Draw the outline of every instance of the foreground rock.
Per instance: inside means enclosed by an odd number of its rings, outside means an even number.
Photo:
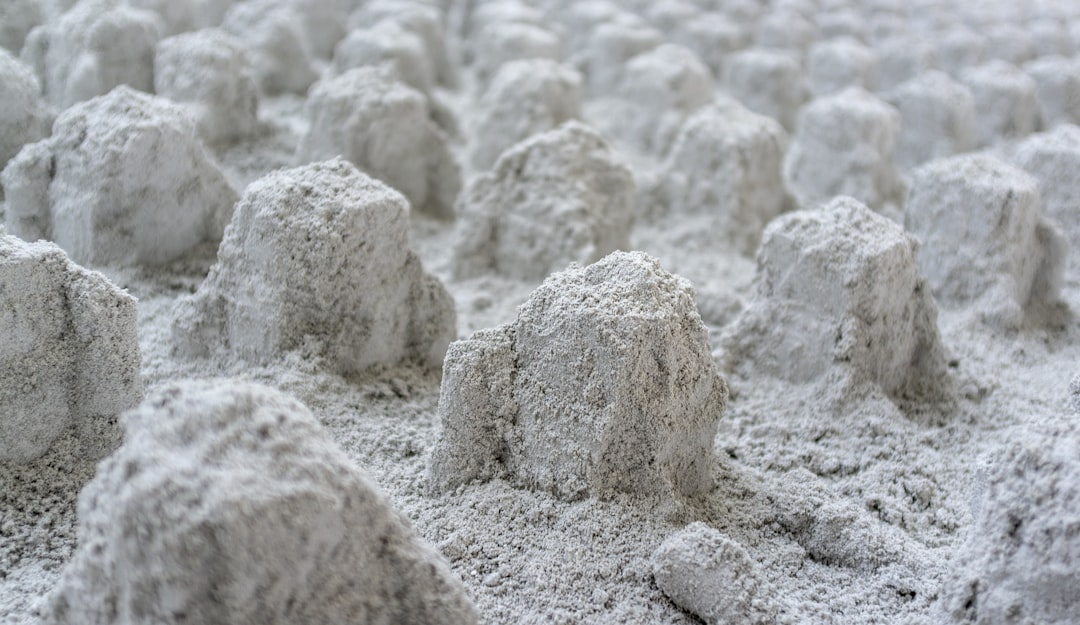
[[[150,96],[121,85],[107,94],[69,108],[56,119],[51,138],[27,146],[6,166],[1,177],[7,198],[6,225],[10,232],[26,240],[48,239],[56,242],[74,261],[84,265],[118,267],[163,265],[183,256],[202,243],[219,241],[236,195],[198,137],[194,122],[183,108],[163,98]]]
[[[226,357],[262,364],[301,347],[325,358],[332,369],[344,373],[361,371],[377,363],[392,364],[408,361],[437,367],[456,331],[453,300],[438,280],[424,272],[418,257],[410,250],[407,200],[399,193],[365,175],[341,158],[269,174],[251,184],[238,204],[207,279],[193,296],[181,301],[172,333],[180,356],[209,357],[224,351]]]
[[[926,280],[920,274],[916,260],[917,243],[900,226],[853,199],[840,196],[821,209],[796,211],[779,216],[766,228],[758,255],[755,299],[723,336],[726,363],[730,368],[766,374],[801,384],[828,379],[853,384],[870,383],[892,397],[933,395],[939,391],[945,374],[945,358],[936,323],[937,311]]]
[[[0,231],[0,356],[0,461],[29,461],[41,456],[66,429],[72,426],[86,456],[92,460],[107,454],[117,442],[109,432],[113,417],[138,403],[142,398],[136,303],[134,298],[111,284],[104,276],[73,264],[56,245],[42,241],[30,244]]]
[[[79,497],[79,545],[43,611],[43,624],[111,625],[118,622],[191,623],[429,623],[435,625],[464,625],[477,622],[477,613],[442,557],[418,539],[405,518],[393,509],[370,478],[353,464],[304,406],[277,391],[246,382],[171,383],[125,417],[125,444],[103,463]]]
[[[588,267],[573,266],[548,278],[519,309],[517,320],[452,344],[446,358],[438,412],[444,427],[429,464],[428,481],[439,492],[473,481],[503,478],[523,487],[547,491],[563,499],[609,498],[624,492],[645,497],[699,496],[711,490],[712,443],[728,395],[726,383],[715,368],[690,283],[663,270],[656,260],[640,252],[617,252]]]
[[[954,558],[954,573],[946,578],[942,604],[950,622],[963,625],[1021,623],[1039,623],[1045,625],[1067,625],[1075,622],[1080,609],[1080,535],[1076,530],[1080,520],[1080,431],[1073,423],[1037,433],[1028,433],[1009,445],[996,456],[986,476],[986,488],[980,499],[969,536]]]

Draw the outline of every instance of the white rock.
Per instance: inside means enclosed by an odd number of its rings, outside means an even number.
[[[798,12],[790,10],[779,10],[768,13],[758,24],[755,31],[755,41],[758,46],[766,48],[775,48],[794,52],[800,60],[807,54],[818,38],[818,31],[816,25],[804,15]]]
[[[121,86],[106,94],[68,108],[57,118],[50,138],[24,148],[5,168],[1,178],[7,197],[6,223],[10,232],[29,241],[44,237],[57,243],[76,263],[94,266],[164,265],[188,253],[199,244],[218,241],[237,197],[197,136],[194,121],[180,105]]]
[[[199,8],[196,0],[123,0],[128,5],[141,9],[152,11],[160,18],[162,27],[161,36],[171,36],[190,31],[196,29],[196,12]]]
[[[976,112],[974,99],[969,89],[951,78],[944,72],[932,70],[902,84],[882,97],[900,112],[900,131],[896,141],[894,154],[896,165],[904,172],[926,162],[975,149],[977,141]]]
[[[1033,79],[1016,67],[1003,61],[996,60],[969,69],[961,74],[960,80],[972,91],[976,106],[979,147],[988,147],[1004,140],[1020,138],[1038,130],[1041,124],[1041,113],[1037,96],[1037,87]]]
[[[27,243],[0,230],[0,289],[5,294],[0,301],[0,405],[5,406],[0,416],[0,461],[26,462],[41,456],[64,431],[73,427],[81,445],[81,452],[93,460],[108,454],[117,443],[108,426],[118,413],[137,404],[142,398],[136,300],[113,285],[103,276],[74,265],[56,245],[43,241]]]
[[[0,171],[15,156],[24,145],[37,141],[49,135],[52,118],[51,114],[40,93],[40,83],[31,69],[0,47],[0,85],[4,86],[3,106],[0,106]],[[0,201],[4,196],[2,187],[0,187]]]
[[[981,301],[980,308],[992,320],[1009,326],[1020,322],[1024,308],[1033,302],[1051,302],[1056,300],[1062,276],[1065,245],[1057,231],[1042,219],[1038,181],[1022,171],[986,155],[961,155],[935,161],[915,170],[905,205],[905,228],[920,240],[919,264],[933,289],[937,301],[953,306]]]
[[[312,53],[306,41],[306,34],[303,29],[304,19],[298,10],[283,0],[247,0],[233,5],[229,8],[222,21],[221,28],[244,42],[248,48],[260,88],[266,95],[275,95],[283,93],[305,93],[318,77],[312,61]]]
[[[1026,24],[1022,25],[1004,22],[989,29],[986,34],[988,42],[987,52],[990,59],[999,59],[1013,65],[1019,66],[1038,57],[1038,46],[1036,40]]]
[[[258,364],[272,361],[287,351],[302,348],[326,359],[329,368],[345,374],[364,370],[375,364],[395,364],[406,361],[437,367],[456,331],[453,299],[436,279],[426,274],[409,244],[408,203],[401,194],[363,174],[346,161],[339,159],[271,173],[249,185],[237,206],[208,277],[193,296],[182,301],[173,328],[174,341],[181,357],[208,357],[224,351],[224,356]]]
[[[430,95],[434,86],[435,70],[429,60],[424,40],[417,34],[391,19],[378,22],[370,27],[353,29],[336,46],[333,56],[334,71],[341,73],[354,68],[369,66],[385,66],[406,84],[426,95]]]
[[[936,40],[937,46],[936,55],[941,68],[955,78],[959,78],[967,70],[983,63],[989,58],[987,50],[988,46],[986,38],[964,27],[951,29],[947,32],[938,36]]]
[[[879,58],[874,51],[853,38],[843,37],[818,42],[811,48],[807,61],[807,84],[814,97],[820,97],[838,92],[847,87],[861,87],[869,91],[875,90],[877,84]]]
[[[305,106],[305,114],[310,124],[308,130],[297,145],[296,159],[301,164],[343,156],[366,173],[381,180],[401,192],[415,209],[439,217],[449,217],[461,186],[461,171],[448,146],[446,136],[431,119],[428,101],[423,94],[395,80],[391,74],[380,68],[366,67],[350,70],[338,76],[320,81],[312,88]]]
[[[439,7],[422,0],[369,0],[350,14],[348,22],[350,30],[357,28],[365,28],[385,20],[394,21],[406,30],[420,37],[423,42],[427,61],[433,70],[433,78],[439,85],[450,88],[456,87],[459,82],[458,71],[447,44],[445,31],[443,26],[444,16]]]
[[[1049,132],[1032,135],[1018,145],[1012,157],[1014,163],[1038,180],[1043,212],[1067,238],[1072,249],[1080,251],[1080,223],[1076,218],[1076,211],[1080,203],[1080,178],[1076,174],[1080,169],[1080,127],[1063,123]],[[1080,255],[1074,253],[1069,256],[1072,264],[1080,263]]]
[[[0,48],[6,48],[11,54],[18,55],[29,32],[44,21],[44,17],[39,0],[7,0],[0,5]]]
[[[589,93],[595,95],[609,95],[616,89],[622,79],[628,61],[638,55],[654,49],[660,45],[663,40],[660,31],[637,19],[622,19],[598,25],[583,54],[585,58],[584,65]]]
[[[195,119],[200,136],[208,143],[228,142],[252,135],[258,127],[258,106],[260,94],[253,65],[241,42],[220,29],[211,28],[166,38],[159,42],[155,56],[154,81],[157,94],[186,105]]]
[[[901,117],[896,109],[858,87],[852,87],[835,94],[812,101],[800,110],[792,144],[785,158],[784,179],[801,207],[808,207],[840,195],[848,195],[878,210],[900,201],[902,187],[892,158]]]
[[[53,105],[62,110],[74,104],[106,93],[118,85],[127,85],[145,92],[153,92],[153,51],[164,30],[161,21],[154,12],[125,6],[118,0],[81,0],[59,18],[32,30],[22,51],[22,58],[39,73],[46,99]]]
[[[518,310],[517,320],[452,344],[447,354],[438,410],[443,428],[428,467],[428,482],[435,490],[444,491],[472,481],[502,477],[522,486],[547,491],[563,499],[608,498],[624,493],[648,497],[697,497],[711,490],[712,447],[718,421],[726,406],[727,388],[710,355],[706,330],[696,310],[693,287],[686,281],[663,270],[656,260],[640,252],[617,252],[587,267],[573,266],[548,278]]]
[[[788,131],[794,130],[799,109],[807,99],[808,93],[803,81],[801,69],[798,60],[789,53],[777,50],[751,49],[736,53],[728,60],[723,83],[727,92],[752,111],[776,119]]]
[[[701,522],[694,522],[666,538],[652,555],[652,571],[657,585],[674,603],[696,615],[709,625],[725,625],[729,623],[748,625],[772,625],[779,622],[786,606],[777,591],[767,580],[743,547],[717,530]]]
[[[879,58],[879,68],[877,84],[878,91],[887,92],[910,80],[914,79],[925,72],[933,70],[936,66],[936,56],[933,46],[921,38],[904,35],[897,35],[877,44],[874,48]]]
[[[629,248],[629,237],[635,214],[636,187],[631,170],[617,158],[603,138],[592,129],[572,120],[551,131],[534,136],[506,151],[491,170],[473,181],[460,199],[453,255],[455,276],[467,278],[494,272],[526,280],[538,280],[575,262],[589,264],[616,250]]]
[[[608,119],[603,128],[606,136],[617,137],[643,151],[658,156],[666,153],[679,128],[690,114],[713,100],[713,81],[709,70],[693,52],[682,46],[674,44],[662,44],[654,49],[636,56],[627,63],[615,95],[624,106],[623,116]]]
[[[304,406],[278,391],[241,381],[170,383],[125,418],[124,446],[99,466],[96,477],[81,491],[78,505],[79,545],[43,609],[43,624],[104,625],[120,622],[189,623],[429,623],[435,625],[467,625],[477,623],[478,614],[444,559],[419,539],[405,516],[394,510],[375,483],[347,457]]]
[[[717,12],[708,12],[681,23],[673,35],[673,40],[681,43],[697,55],[708,68],[713,76],[723,76],[729,59],[735,53],[748,47],[751,43],[750,33],[745,27]]]
[[[1080,63],[1077,59],[1058,56],[1047,56],[1028,63],[1023,67],[1024,72],[1034,80],[1036,87],[1036,94],[1045,127],[1049,128],[1061,123],[1080,124]]]
[[[866,22],[857,10],[843,3],[835,8],[827,8],[816,15],[816,23],[820,39],[824,41],[828,40],[851,39],[861,42],[866,42],[868,38],[868,32]]]
[[[283,0],[301,16],[301,25],[306,47],[314,57],[329,59],[336,45],[347,34],[347,26],[352,0]]]
[[[580,0],[566,3],[565,7],[554,15],[560,22],[564,52],[570,56],[575,56],[585,51],[594,40],[597,28],[605,24],[614,24],[629,15],[617,3],[610,0]]]
[[[1063,21],[1048,17],[1040,17],[1025,25],[1033,35],[1038,52],[1037,56],[1073,56],[1077,50]]]
[[[959,548],[953,560],[953,571],[945,580],[941,604],[949,622],[958,624],[1001,625],[1012,623],[1037,623],[1045,625],[1068,625],[1075,622],[1080,603],[1076,590],[1080,583],[1080,537],[1075,529],[1080,519],[1080,431],[1071,424],[1022,434],[997,453],[986,477],[986,486],[968,538]]]
[[[482,85],[487,83],[503,64],[516,60],[531,59],[547,59],[557,61],[563,56],[558,35],[539,25],[515,21],[511,22],[494,21],[483,25],[475,37],[473,63],[478,82]]]
[[[756,251],[762,230],[770,220],[784,210],[788,201],[782,178],[782,163],[788,137],[777,121],[749,111],[733,100],[721,99],[692,115],[682,127],[663,166],[661,195],[674,220],[688,214],[704,214],[714,218],[713,230],[718,239],[749,255]]]
[[[820,209],[805,209],[781,215],[767,226],[758,255],[755,297],[746,310],[723,333],[726,366],[799,383],[827,381],[874,385],[891,397],[924,396],[937,394],[944,375],[945,361],[936,323],[937,308],[916,262],[916,241],[895,223],[849,197],[839,197]]]
[[[531,136],[554,128],[566,121],[580,118],[583,96],[583,77],[571,68],[547,59],[533,59],[509,62],[501,66],[480,100],[471,136],[475,142],[471,152],[471,161],[474,168],[481,171],[489,169],[506,149]]]

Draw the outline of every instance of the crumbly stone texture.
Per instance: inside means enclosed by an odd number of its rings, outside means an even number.
[[[1067,625],[1075,622],[1080,606],[1077,588],[1080,584],[1080,534],[1075,530],[1080,524],[1080,429],[1072,422],[1021,434],[992,459],[967,541],[961,545],[954,559],[954,573],[947,577],[942,599],[946,622],[965,625],[995,625],[1038,623],[1044,625]]]
[[[83,489],[78,501],[79,545],[43,610],[42,624],[109,625],[117,622],[192,623],[419,623],[465,625],[477,622],[477,613],[442,557],[418,538],[405,516],[394,510],[374,482],[343,453],[304,405],[275,390],[248,382],[224,381],[170,383],[124,417],[125,443],[99,467],[95,478]]]
[[[181,301],[173,330],[174,342],[181,357],[211,357],[223,350],[225,357],[256,363],[272,362],[286,351],[300,349],[323,358],[330,368],[341,373],[360,372],[377,363],[396,364],[407,360],[438,367],[455,332],[454,304],[450,296],[438,280],[425,273],[409,244],[408,203],[401,194],[362,173],[345,160],[335,160],[274,172],[250,184],[237,206],[208,277],[193,296]]]
[[[1031,77],[1015,66],[1000,60],[995,60],[967,70],[961,74],[960,80],[971,89],[975,102],[979,147],[989,147],[1003,141],[1021,138],[1039,129],[1041,125],[1041,112],[1037,95],[1037,85]]]
[[[623,116],[608,116],[604,123],[605,136],[616,137],[647,153],[661,156],[666,153],[680,127],[687,117],[713,100],[713,80],[709,70],[696,55],[687,48],[676,44],[663,44],[650,51],[636,56],[627,63],[616,93],[616,100],[622,104]]]
[[[126,85],[145,92],[153,92],[153,64],[154,48],[165,30],[157,13],[124,5],[120,0],[81,0],[58,18],[32,30],[22,51],[22,58],[39,73],[46,100],[59,110],[108,92],[118,85]]]
[[[1037,59],[1024,65],[1022,70],[1035,81],[1036,94],[1040,107],[1043,123],[1047,129],[1059,124],[1080,124],[1080,60],[1058,56],[1051,56]]]
[[[1,179],[7,195],[6,225],[11,233],[26,240],[49,239],[61,246],[76,263],[94,266],[152,266],[170,263],[206,241],[219,241],[236,196],[198,137],[193,120],[182,106],[121,86],[106,94],[69,108],[57,118],[50,138],[24,148],[5,168]]]
[[[40,84],[33,71],[0,46],[0,84],[4,87],[3,105],[0,109],[0,170],[25,145],[39,140],[48,135],[52,121],[50,111],[40,95]],[[0,186],[0,201],[4,197]]]
[[[788,137],[778,122],[747,110],[737,102],[725,98],[703,108],[689,118],[680,131],[665,162],[660,194],[673,216],[691,213],[707,214],[715,217],[714,227],[721,240],[732,244],[744,254],[752,255],[757,249],[761,233],[769,221],[784,210],[789,200],[780,174]]]
[[[904,191],[892,159],[901,116],[897,110],[861,88],[851,87],[836,94],[816,99],[801,109],[791,147],[785,157],[784,180],[802,208],[808,208],[839,195],[851,196],[878,211],[890,204],[898,204]]]
[[[976,110],[973,96],[967,87],[951,78],[943,72],[932,70],[919,75],[881,96],[900,112],[900,130],[895,145],[894,156],[897,167],[905,172],[929,161],[973,150],[977,142]]]
[[[1051,303],[1057,301],[1063,275],[1066,243],[1056,229],[1042,218],[1038,181],[1019,169],[990,156],[974,154],[957,156],[932,162],[915,171],[905,207],[905,228],[920,240],[919,265],[926,276],[938,301],[950,307],[979,303],[977,307],[988,319],[1010,327],[1022,321],[1024,308],[1034,303]]]
[[[749,306],[723,334],[724,362],[729,369],[768,375],[796,383],[839,381],[850,387],[871,383],[893,398],[938,395],[945,372],[945,358],[937,326],[937,310],[926,280],[920,275],[916,260],[917,242],[896,223],[876,213],[850,197],[839,197],[820,209],[794,211],[778,217],[766,228],[757,261],[756,296]]]
[[[252,135],[258,129],[258,113],[259,91],[254,67],[242,42],[220,29],[210,28],[163,39],[158,45],[155,53],[154,80],[156,93],[178,103],[186,105],[195,119],[200,136],[210,144],[226,143]]]
[[[221,28],[244,42],[249,50],[261,91],[268,95],[278,95],[284,93],[304,94],[319,77],[313,64],[312,53],[306,41],[303,28],[304,18],[295,6],[281,0],[247,0],[231,5],[224,17]]]
[[[19,54],[25,40],[30,31],[44,21],[44,17],[39,0],[6,0],[0,7],[0,48],[4,48],[13,55]]]
[[[798,111],[808,96],[798,58],[790,52],[765,49],[749,49],[734,54],[727,60],[723,83],[726,90],[750,110],[775,119],[789,132],[795,128]]]
[[[416,33],[406,28],[396,20],[387,19],[365,28],[354,29],[336,45],[333,56],[333,65],[336,72],[341,73],[353,68],[376,65],[385,66],[409,86],[429,96],[434,88],[435,69],[430,62],[424,40]]]
[[[743,547],[724,534],[702,522],[694,522],[667,537],[652,555],[652,570],[656,584],[674,603],[696,615],[709,625],[725,625],[732,623],[747,625],[770,625],[794,622],[786,613],[790,610],[776,590],[766,581],[755,563]]]
[[[438,492],[470,482],[504,478],[520,486],[550,492],[563,499],[608,498],[624,493],[651,498],[699,497],[711,490],[712,443],[728,397],[727,386],[711,357],[706,330],[698,314],[692,285],[662,269],[656,260],[640,252],[617,252],[587,267],[573,266],[548,278],[522,305],[514,322],[478,333],[451,346],[447,353],[438,410],[443,428],[429,463],[428,482]]]
[[[56,245],[46,242],[27,243],[0,230],[0,405],[5,406],[0,417],[0,461],[26,462],[41,456],[66,429],[74,427],[82,452],[91,460],[107,455],[118,442],[110,422],[122,411],[137,405],[142,398],[136,300],[110,283],[104,276],[77,266]]]
[[[815,98],[839,92],[848,87],[860,87],[869,91],[876,89],[879,69],[878,55],[870,48],[849,36],[817,42],[811,49],[807,59],[807,82],[809,90]]]
[[[572,262],[591,263],[618,249],[629,249],[629,237],[634,218],[636,187],[631,169],[619,160],[601,136],[580,122],[570,121],[554,130],[534,136],[504,153],[491,171],[475,179],[463,195],[459,204],[453,256],[455,275],[464,278],[493,273],[537,281]]]
[[[475,141],[471,151],[471,162],[474,168],[481,171],[489,169],[506,149],[536,134],[550,130],[571,119],[580,119],[582,113],[583,79],[578,72],[567,66],[545,59],[533,59],[509,62],[501,66],[480,100],[471,136]]]
[[[365,67],[350,70],[339,76],[321,81],[312,88],[305,106],[305,114],[310,123],[309,129],[299,142],[296,153],[298,163],[303,164],[343,156],[366,173],[381,180],[402,193],[416,209],[436,217],[452,217],[454,203],[461,187],[461,170],[449,148],[446,135],[430,118],[428,101],[423,94],[396,80],[392,74],[381,68]]]

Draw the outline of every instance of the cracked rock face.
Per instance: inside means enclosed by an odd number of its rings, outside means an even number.
[[[778,217],[766,228],[758,255],[755,299],[723,336],[727,366],[770,375],[800,383],[821,380],[833,375],[874,384],[890,395],[919,394],[937,385],[944,373],[944,356],[936,323],[937,311],[927,282],[920,274],[916,260],[917,242],[898,225],[851,198],[840,197],[820,209],[795,211]]]
[[[727,385],[715,367],[689,282],[664,271],[656,260],[640,252],[617,252],[588,267],[573,266],[548,278],[519,310],[517,320],[452,344],[447,355],[438,411],[444,428],[429,465],[428,483],[437,490],[447,490],[467,482],[503,477],[523,487],[547,491],[563,499],[606,498],[625,493],[651,497],[698,496],[711,490],[711,445],[728,397]]]
[[[344,373],[361,371],[377,363],[394,364],[407,360],[437,367],[456,331],[453,300],[439,281],[425,272],[409,244],[408,203],[401,194],[362,173],[345,160],[339,159],[271,173],[251,184],[240,201],[220,247],[216,264],[197,292],[180,303],[173,334],[179,353],[189,357],[209,357],[221,349],[231,358],[263,363],[302,346],[326,358],[331,368]]]
[[[119,622],[192,623],[429,623],[435,625],[469,625],[478,622],[475,609],[442,557],[418,538],[405,517],[393,509],[371,479],[351,462],[304,406],[278,391],[255,384],[227,381],[170,383],[124,417],[125,443],[101,465],[79,497],[79,546],[43,610],[44,624],[108,625]]]
[[[142,400],[136,300],[110,283],[104,276],[73,264],[58,246],[44,241],[29,243],[0,231],[0,355],[0,405],[5,406],[0,417],[0,461],[26,462],[43,455],[66,428],[73,427],[88,458],[105,456],[116,444],[111,438],[95,439],[98,433],[107,434],[100,425]]]

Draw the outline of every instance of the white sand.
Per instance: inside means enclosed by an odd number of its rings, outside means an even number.
[[[897,401],[872,386],[831,387],[821,380],[799,385],[766,375],[723,372],[732,392],[713,445],[715,487],[705,498],[659,502],[624,496],[568,502],[544,491],[517,488],[500,478],[435,495],[423,478],[439,433],[440,371],[415,367],[378,365],[360,374],[338,375],[320,352],[303,344],[272,362],[256,366],[229,359],[196,361],[173,357],[172,321],[177,300],[196,291],[214,262],[216,246],[204,243],[196,255],[160,269],[113,268],[103,272],[138,299],[142,367],[147,394],[172,380],[227,376],[268,384],[294,396],[312,412],[356,465],[360,466],[411,521],[420,537],[436,548],[464,584],[485,623],[700,623],[699,617],[672,602],[654,579],[653,554],[670,535],[700,521],[723,536],[680,543],[721,545],[720,559],[751,576],[774,606],[739,608],[747,595],[728,589],[735,607],[714,613],[747,623],[776,614],[777,622],[883,624],[964,623],[966,594],[955,587],[957,578],[990,585],[1003,578],[1021,597],[1016,606],[1050,605],[1043,613],[1029,610],[1032,624],[1080,622],[1079,499],[1072,488],[1049,489],[1059,499],[1036,509],[1050,512],[1034,526],[1062,533],[1056,549],[1028,540],[1012,559],[979,556],[978,540],[988,552],[1000,548],[992,525],[1007,515],[987,513],[987,505],[1023,515],[1022,481],[995,481],[1003,460],[1035,454],[1037,466],[1063,476],[1078,474],[1069,381],[1080,368],[1080,276],[1072,263],[1065,275],[1058,302],[1031,304],[1017,325],[988,324],[975,306],[938,303],[938,324],[952,390],[941,402]],[[0,624],[29,625],[76,548],[76,496],[95,471],[94,461],[84,460],[76,432],[69,429],[41,459],[28,464],[0,464]],[[753,298],[755,262],[715,233],[715,219],[692,212],[641,216],[629,237],[632,248],[657,256],[664,268],[693,282],[715,359],[724,361],[718,338]],[[442,279],[456,302],[458,337],[515,320],[515,310],[540,283],[493,275],[456,279],[452,259],[455,224],[411,211],[412,244],[427,270]],[[296,165],[295,147],[308,128],[303,95],[262,97],[257,135],[214,151],[235,190],[279,167]],[[619,119],[596,119],[617,109],[589,104],[617,90],[621,77],[603,60],[634,44],[627,32],[672,41],[662,28],[650,30],[643,18],[608,17],[605,26],[621,24],[605,45],[567,30],[563,42],[580,39],[584,50],[564,49],[561,54],[586,75],[585,121],[602,130],[618,125]],[[658,176],[661,153],[632,152],[635,143],[651,151],[676,136],[672,119],[688,112],[649,109],[653,101],[640,94],[640,113],[624,130],[626,137],[608,137],[645,182]],[[943,24],[930,40],[941,44],[977,17],[1005,19],[990,4],[936,7],[934,2],[915,2],[908,25],[916,33],[930,33],[935,16]],[[478,99],[474,68],[462,70],[462,87],[456,91],[433,88],[432,118],[452,110],[461,128],[469,128]],[[548,31],[530,25],[531,49],[513,48],[505,39],[486,40],[477,66],[489,75],[499,61],[550,54]],[[840,5],[860,3],[777,2],[794,25],[800,8],[821,32],[854,28]],[[1038,464],[1039,447],[1022,453],[1007,449],[1030,432],[1062,439],[1051,462]],[[496,33],[500,19],[528,26],[528,11],[481,11],[471,28]],[[1052,567],[1064,591],[1040,596],[1040,574]],[[970,54],[974,60],[956,61],[959,71],[982,59],[987,50],[971,43],[956,54]],[[745,19],[756,3],[724,2],[732,19]],[[471,139],[459,136],[451,147],[465,166]],[[868,34],[882,13],[861,12],[860,25]],[[1031,15],[1056,15],[1057,2],[1030,9]],[[1008,600],[997,595],[982,605],[1007,612]],[[615,3],[626,16],[648,3]],[[450,13],[450,24],[464,23],[457,6]],[[636,125],[642,118],[662,122],[662,128]],[[1066,16],[1075,34],[1080,10]],[[985,611],[980,622],[1007,622]],[[1032,478],[1053,484],[1038,468]],[[960,605],[955,619],[944,610]],[[817,16],[817,4],[833,6]],[[480,173],[466,168],[466,180]]]

